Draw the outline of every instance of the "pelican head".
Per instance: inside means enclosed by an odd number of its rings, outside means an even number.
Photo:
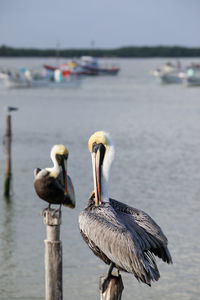
[[[60,172],[60,167],[62,168],[63,180],[65,189],[65,193],[67,193],[67,161],[69,153],[68,149],[63,145],[61,144],[57,144],[59,145],[55,145],[52,147],[50,155],[54,165],[55,166],[51,169],[49,169],[50,173],[50,177],[51,176],[56,178],[59,174]]]
[[[67,148],[63,145],[61,144],[57,144],[59,145],[55,145],[52,147],[50,155],[53,162],[55,163],[55,159],[59,166],[60,165],[62,164],[62,161],[64,161],[68,159],[69,152]]]
[[[98,205],[102,203],[103,202],[109,202],[108,186],[110,174],[110,170],[114,157],[114,146],[109,134],[103,131],[98,131],[93,134],[90,138],[88,142],[88,147],[92,157],[93,179],[94,179],[95,201],[96,205]]]

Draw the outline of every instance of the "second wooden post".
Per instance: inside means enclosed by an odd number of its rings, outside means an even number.
[[[61,211],[53,209],[47,209],[44,214],[44,224],[46,224],[46,230],[47,236],[45,242],[44,240],[45,246],[45,288],[46,300],[63,300],[62,281],[62,243],[60,240],[60,233],[61,215]]]

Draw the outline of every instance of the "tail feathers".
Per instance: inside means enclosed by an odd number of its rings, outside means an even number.
[[[150,251],[146,251],[148,252],[144,252],[144,255],[142,263],[143,266],[142,271],[140,274],[134,274],[138,281],[141,282],[142,282],[150,286],[151,286],[151,281],[158,281],[160,277],[160,274],[155,261],[154,256]]]
[[[167,247],[162,247],[158,248],[154,248],[150,250],[155,254],[153,255],[155,255],[162,259],[163,261],[169,263],[167,264],[172,264],[173,262],[169,251]]]
[[[42,170],[40,168],[36,168],[35,170],[34,168],[34,176],[35,176]]]
[[[64,198],[63,205],[70,208],[75,208],[75,203],[70,197],[67,193]]]

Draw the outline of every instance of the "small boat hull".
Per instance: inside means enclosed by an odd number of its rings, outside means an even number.
[[[192,77],[188,77],[187,80],[187,85],[190,86],[200,86],[200,77],[194,77],[196,76]]]
[[[162,83],[167,84],[178,84],[183,82],[183,79],[178,76],[178,74],[174,74],[166,73],[164,75],[163,73],[160,77]]]

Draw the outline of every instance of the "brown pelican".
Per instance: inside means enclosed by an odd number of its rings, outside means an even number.
[[[59,204],[61,209],[62,204],[71,208],[75,208],[75,197],[74,190],[72,182],[70,178],[67,174],[67,161],[69,153],[67,149],[64,145],[54,145],[51,150],[51,155],[50,155],[54,165],[52,168],[48,168],[42,169],[36,168],[34,171],[34,185],[36,192],[40,198],[44,200],[49,203],[49,209],[52,204]]]
[[[160,276],[155,260],[155,256],[157,256],[167,263],[172,263],[171,255],[167,247],[168,241],[161,229],[149,215],[142,211],[115,200],[109,197],[108,188],[108,184],[111,164],[114,158],[114,146],[111,139],[107,133],[100,131],[93,134],[90,138],[88,142],[89,151],[91,152],[94,184],[94,192],[91,193],[87,207],[81,213],[79,217],[79,223],[80,231],[84,239],[92,251],[106,263],[110,265],[108,276],[111,274],[113,267],[126,272],[134,274],[138,281],[151,285],[151,281],[157,281]]]

